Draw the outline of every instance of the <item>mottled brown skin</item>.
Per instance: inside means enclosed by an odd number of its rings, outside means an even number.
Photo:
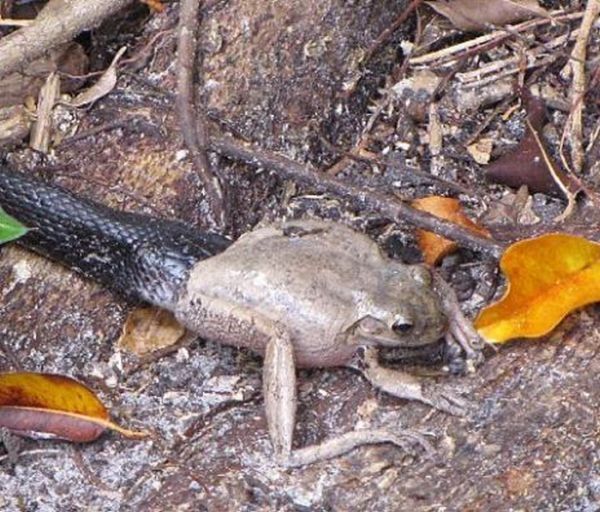
[[[438,297],[432,290],[430,273],[422,266],[408,266],[391,260],[383,255],[376,244],[366,236],[339,224],[311,220],[261,228],[244,235],[225,252],[196,264],[187,282],[187,289],[176,308],[178,319],[190,328],[208,338],[218,338],[218,342],[249,348],[263,355],[268,340],[251,327],[258,315],[288,329],[293,346],[296,365],[302,367],[326,367],[347,365],[360,345],[409,347],[432,343],[443,335],[447,325]],[[214,320],[210,311],[213,300],[230,305],[230,315]],[[404,333],[393,329],[394,323],[403,325]],[[197,303],[200,295],[205,302]]]
[[[407,266],[386,258],[374,242],[364,235],[338,224],[306,219],[258,229],[245,235],[222,253],[198,263],[194,266],[174,311],[179,321],[202,336],[221,343],[249,348],[265,356],[263,382],[268,427],[278,462],[291,466],[299,466],[339,455],[363,444],[391,442],[402,447],[415,442],[428,446],[421,437],[410,431],[362,430],[350,432],[317,445],[295,450],[291,449],[297,404],[295,367],[347,366],[359,369],[372,384],[397,397],[418,400],[450,413],[461,414],[464,402],[445,390],[406,374],[378,366],[377,347],[412,347],[435,342],[449,329],[443,303],[433,291],[430,273],[422,266]]]

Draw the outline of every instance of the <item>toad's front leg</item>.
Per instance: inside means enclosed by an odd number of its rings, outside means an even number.
[[[466,402],[443,387],[430,383],[426,383],[412,375],[384,367],[379,364],[377,347],[361,347],[348,366],[360,371],[374,386],[389,394],[404,399],[420,401],[448,413],[461,416],[465,411]]]
[[[473,367],[477,366],[483,362],[483,341],[469,320],[465,318],[461,310],[455,293],[451,286],[435,271],[433,274],[433,284],[441,302],[440,306],[449,320],[448,330],[446,334],[446,340],[448,345],[451,350],[456,347],[455,364],[461,365],[459,361],[461,348],[464,355],[464,360],[462,364],[464,368],[462,373],[471,371]]]

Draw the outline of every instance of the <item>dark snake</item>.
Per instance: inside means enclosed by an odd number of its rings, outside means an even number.
[[[166,308],[174,305],[191,268],[197,262],[222,251],[232,242],[219,234],[201,231],[176,221],[161,219],[137,213],[121,212],[87,199],[81,198],[68,190],[23,173],[10,170],[0,165],[0,206],[9,214],[31,229],[18,243],[46,257],[59,262],[100,283],[125,298],[145,301]]]

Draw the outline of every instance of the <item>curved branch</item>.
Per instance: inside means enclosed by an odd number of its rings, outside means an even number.
[[[82,31],[99,25],[103,20],[117,12],[135,0],[51,0],[32,23],[8,35],[0,40],[0,79],[42,55],[47,51],[59,45],[70,41]]]

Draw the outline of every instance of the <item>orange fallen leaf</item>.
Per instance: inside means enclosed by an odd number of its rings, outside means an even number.
[[[143,3],[146,4],[151,10],[157,13],[161,13],[164,12],[165,8],[164,4],[159,0],[140,0],[142,4]]]
[[[489,237],[489,232],[484,228],[471,221],[463,212],[459,201],[455,199],[437,196],[430,196],[418,199],[412,202],[413,207],[419,210],[424,211],[440,218],[453,222],[470,230],[478,234]],[[417,239],[423,255],[425,262],[431,265],[435,265],[444,257],[458,248],[458,244],[445,238],[430,232],[422,230],[417,230]]]
[[[475,326],[482,337],[493,343],[501,343],[514,338],[536,338],[548,333],[570,312],[580,307],[600,300],[600,244],[575,235],[553,233],[515,243],[506,250],[500,261],[500,266],[508,281],[507,291],[500,301],[482,310],[475,322]]]
[[[63,439],[74,442],[85,442],[94,441],[107,429],[115,430],[127,437],[134,438],[144,437],[146,434],[123,429],[110,421],[107,409],[89,388],[71,378],[59,375],[23,372],[0,373],[0,426],[20,435],[35,438]]]

